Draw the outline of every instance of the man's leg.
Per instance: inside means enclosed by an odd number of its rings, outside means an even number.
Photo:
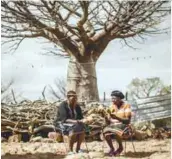
[[[85,133],[83,132],[77,135],[77,142],[76,151],[77,153],[80,149],[81,143],[84,141],[85,137]]]
[[[110,136],[108,131],[107,133],[104,133],[104,136],[107,143],[111,150],[109,151],[114,151],[114,147],[112,142],[111,135]]]
[[[73,151],[73,146],[76,140],[76,135],[72,133],[72,134],[69,135],[68,138],[69,150],[72,151]]]
[[[119,146],[118,150],[116,151],[119,153],[121,153],[123,151],[122,138],[120,135],[116,134],[115,133],[115,138]]]

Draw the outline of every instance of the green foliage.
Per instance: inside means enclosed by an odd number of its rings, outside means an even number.
[[[154,77],[150,78],[141,79],[137,78],[134,78],[128,86],[128,90],[129,98],[134,99],[146,98],[147,97],[159,95],[167,94],[171,93],[171,85],[169,86],[164,85],[160,78],[158,77]]]
[[[161,93],[162,94],[171,94],[171,85],[167,85],[169,86],[164,86],[164,88],[162,88]]]

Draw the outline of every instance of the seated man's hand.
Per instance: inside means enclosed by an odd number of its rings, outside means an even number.
[[[87,119],[82,119],[83,124],[84,123],[87,123]]]
[[[83,119],[82,120],[83,123],[88,124],[94,121],[93,117],[89,116],[90,117],[87,117]]]
[[[83,119],[78,121],[80,123],[84,123],[84,124],[88,123],[88,120],[87,119]]]
[[[77,123],[83,123],[82,118],[81,120],[77,120]]]

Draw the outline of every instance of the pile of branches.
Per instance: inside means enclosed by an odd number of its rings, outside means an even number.
[[[171,138],[171,128],[164,125],[165,126],[161,127],[157,126],[150,121],[147,122],[139,123],[138,123],[134,124],[136,133],[136,139],[138,136],[138,141],[140,138],[140,140],[145,138],[149,138],[160,139]],[[138,135],[139,133],[140,135],[140,136]],[[163,118],[162,120],[164,120]],[[139,124],[139,127],[138,125]]]
[[[33,135],[42,131],[53,131],[54,127],[52,124],[60,102],[50,103],[46,101],[40,100],[38,100],[33,102],[31,101],[22,101],[21,103],[17,104],[9,105],[2,103],[1,110],[1,136],[2,134],[3,133],[11,133],[11,135],[26,133]],[[88,132],[87,137],[93,139],[101,139],[102,130],[107,126],[106,120],[105,119],[108,115],[107,107],[104,106],[100,103],[92,103],[90,104],[85,106],[81,106],[84,116],[84,121],[85,119],[88,126]],[[151,123],[147,124],[143,124],[143,126],[139,123],[140,128],[135,126],[135,124],[134,123],[135,138],[139,140],[140,138],[140,140],[144,139],[148,137],[159,138],[167,138],[171,137],[171,129],[159,128],[158,129]],[[44,137],[47,137],[47,133],[46,136]]]
[[[89,132],[91,132],[86,136],[91,139],[96,139],[101,140],[102,138],[102,132],[103,130],[108,124],[105,119],[108,115],[107,108],[106,110],[105,106],[100,103],[92,103],[89,105],[87,105],[86,109],[82,112],[84,112],[84,117],[89,128]]]
[[[42,131],[44,132],[53,131],[54,126],[52,124],[60,102],[50,103],[46,101],[42,100],[38,100],[34,101],[35,102],[25,100],[20,103],[16,104],[10,104],[10,105],[3,103],[1,103],[1,134],[6,134],[10,133],[10,135],[20,134],[27,133],[31,135],[34,135]],[[84,117],[89,125],[89,137],[94,137],[98,136],[98,139],[101,132],[101,131],[106,125],[104,118],[105,112],[103,106],[98,103],[85,106],[83,104],[81,107],[83,111]]]
[[[47,101],[39,100],[34,101],[34,102],[25,100],[18,104],[9,105],[2,103],[1,106],[1,133],[9,132],[16,133],[23,133],[25,132],[32,133],[34,128],[43,125],[48,124],[52,124],[53,118],[57,110],[57,105],[58,107],[59,103],[48,103]]]
[[[148,122],[136,123],[131,123],[131,126],[133,130],[133,138],[135,138],[137,140],[143,140],[147,138],[161,139],[170,138],[171,138],[171,127],[166,127],[165,125],[162,127],[160,127],[154,124],[150,121],[146,121]],[[100,134],[101,134],[103,128],[107,126],[107,124],[105,118],[105,117],[109,115],[108,109],[106,108],[109,108],[105,106],[100,103],[89,103],[91,104],[87,106],[85,112],[85,117],[88,121],[89,125],[91,128],[92,136],[94,136]],[[164,120],[163,118],[162,120]]]

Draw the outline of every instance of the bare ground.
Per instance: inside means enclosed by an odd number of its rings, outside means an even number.
[[[123,158],[132,159],[170,159],[171,151],[171,139],[158,140],[154,139],[148,139],[150,140],[140,141],[134,141],[136,152],[134,152],[131,142],[127,141],[126,155],[124,152],[118,157],[109,157],[105,156],[103,152],[107,152],[108,150],[107,146],[105,142],[97,142],[99,141],[87,142],[88,143],[82,145],[83,150],[87,150],[86,146],[88,147],[89,153],[86,153],[74,155],[66,155],[66,145],[63,143],[44,143],[40,142],[34,143],[2,143],[1,146],[1,155],[2,159],[65,159],[87,159],[91,158],[98,159],[111,159],[116,158],[125,159]]]

